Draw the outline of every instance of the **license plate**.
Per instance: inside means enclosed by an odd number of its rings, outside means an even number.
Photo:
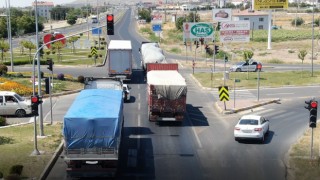
[[[242,130],[243,133],[252,133],[252,130]]]

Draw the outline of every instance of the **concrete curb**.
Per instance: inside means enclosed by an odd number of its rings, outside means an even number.
[[[216,109],[220,112],[218,113],[227,114],[231,114],[236,113],[247,110],[254,108],[255,108],[269,104],[274,103],[279,103],[280,101],[279,97],[278,99],[275,99],[271,100],[261,103],[250,106],[245,107],[237,109],[235,109],[223,110],[218,104],[218,102],[215,103],[215,105]]]
[[[56,150],[49,162],[47,164],[44,170],[40,176],[40,178],[41,180],[45,180],[48,176],[52,168],[56,162],[59,157],[59,156],[62,152],[63,148],[63,144],[65,143],[61,142],[59,146]]]

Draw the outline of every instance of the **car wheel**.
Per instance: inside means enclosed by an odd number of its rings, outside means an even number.
[[[269,126],[266,132],[266,135],[270,134],[269,133]]]
[[[18,117],[25,117],[26,115],[26,111],[21,109],[20,109],[16,111],[15,115]]]
[[[237,67],[236,72],[240,72],[241,70],[242,69],[238,68]]]
[[[239,139],[235,137],[235,141],[239,141]]]

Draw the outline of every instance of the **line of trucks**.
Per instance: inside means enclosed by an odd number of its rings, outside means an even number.
[[[130,77],[132,73],[128,73],[125,69],[125,74],[112,76],[108,78],[86,78],[84,88],[78,95],[68,110],[64,117],[63,131],[64,141],[64,152],[63,156],[67,166],[66,172],[68,177],[113,177],[116,175],[119,159],[124,120],[123,107],[124,98],[122,89],[123,85],[120,76]],[[182,122],[186,108],[186,102],[187,88],[185,80],[178,71],[178,64],[172,63],[166,63],[164,58],[162,62],[157,58],[153,60],[146,58],[150,49],[143,46],[158,46],[157,43],[150,43],[144,42],[140,50],[142,63],[146,73],[147,83],[147,94],[149,121],[177,121]],[[132,48],[129,54],[125,45],[120,48],[125,50],[110,49],[108,57],[109,64],[114,64],[117,59],[131,56]],[[132,72],[132,59],[130,58],[130,64],[127,70]],[[153,57],[160,57],[158,54],[153,54],[157,51],[152,51]],[[109,68],[109,75],[113,73],[114,68]],[[125,60],[121,60],[122,65],[124,65]],[[163,54],[162,50],[156,50]],[[112,66],[116,68],[121,66]],[[111,53],[119,53],[116,55]]]

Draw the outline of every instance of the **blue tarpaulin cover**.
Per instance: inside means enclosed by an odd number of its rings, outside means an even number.
[[[103,89],[87,89],[81,91],[72,104],[64,117],[63,133],[65,141],[65,145],[68,149],[91,148],[116,148],[118,143],[117,141],[120,136],[123,117],[123,107],[122,92],[121,90]]]

